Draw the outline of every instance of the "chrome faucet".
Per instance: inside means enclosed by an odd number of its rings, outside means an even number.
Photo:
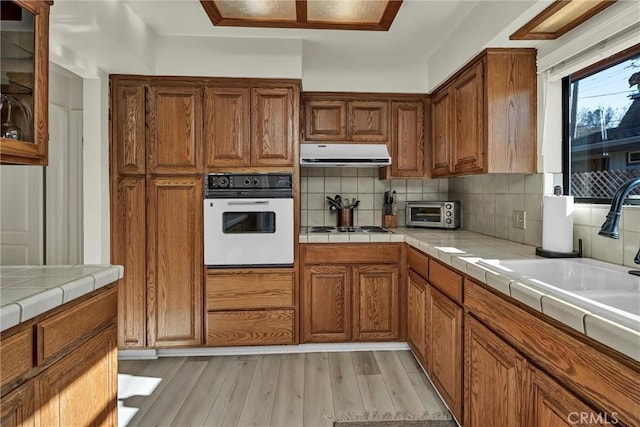
[[[631,180],[623,184],[616,192],[613,197],[609,213],[598,234],[607,237],[615,239],[619,239],[619,233],[618,228],[623,204],[625,199],[634,188],[640,186],[640,177]],[[640,264],[640,248],[634,258],[634,263]],[[630,270],[629,274],[640,276],[640,270]]]

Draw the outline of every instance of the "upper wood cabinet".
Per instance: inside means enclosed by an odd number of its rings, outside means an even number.
[[[148,90],[148,142],[149,164],[148,171],[152,174],[197,174],[202,173],[202,126],[203,122],[202,107],[202,88],[195,85],[188,84],[172,86],[151,85]]]
[[[293,166],[294,146],[294,96],[293,89],[287,88],[256,87],[251,89],[251,166]]]
[[[204,106],[204,127],[205,167],[221,167],[226,166],[241,167],[250,165],[249,129],[250,105],[250,89],[233,87],[206,87],[205,91]]]
[[[536,49],[487,49],[441,86],[435,90],[431,98],[431,133],[432,177],[478,173],[536,173],[536,108],[537,94]]]
[[[348,107],[348,111],[350,138],[353,142],[388,142],[388,137],[389,115],[388,113],[389,101],[366,101],[350,101]]]
[[[0,121],[2,125],[0,135],[0,164],[48,165],[48,132],[49,34],[49,9],[52,2],[45,0],[12,0],[3,2],[3,21],[6,14],[15,23],[19,22],[22,27],[34,29],[30,31],[12,30],[3,26],[2,33],[2,48],[0,52],[0,72],[2,79]]]
[[[304,104],[305,118],[305,139],[308,141],[347,141],[347,101],[341,100],[307,100]]]
[[[115,80],[111,84],[111,88],[112,106],[112,126],[111,130],[113,142],[113,148],[112,161],[118,174],[131,174],[144,175],[146,171],[146,143],[145,88],[143,82]]]
[[[425,158],[424,153],[424,104],[421,100],[416,102],[391,102],[391,121],[392,127],[390,149],[392,158],[391,173],[391,177],[398,178],[421,178],[425,175],[424,162]]]

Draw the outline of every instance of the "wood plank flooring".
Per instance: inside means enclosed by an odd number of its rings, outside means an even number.
[[[181,357],[142,361],[120,361],[118,395],[119,425],[124,426],[143,426],[296,427],[331,427],[332,423],[328,417],[361,415],[366,411],[385,413],[407,412],[419,417],[426,412],[433,414],[449,413],[409,351],[368,352],[315,353],[249,356]]]

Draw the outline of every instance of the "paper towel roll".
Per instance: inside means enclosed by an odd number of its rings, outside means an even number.
[[[542,248],[545,250],[564,253],[568,253],[573,251],[573,212],[574,200],[573,196],[549,196],[545,195],[543,198],[543,219]]]

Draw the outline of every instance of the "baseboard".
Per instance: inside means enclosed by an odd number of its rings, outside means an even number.
[[[332,352],[377,351],[390,351],[409,350],[410,348],[406,342],[385,342],[383,343],[373,342],[367,343],[336,343],[314,344],[286,345],[262,346],[230,347],[209,347],[141,350],[118,350],[118,360],[133,360],[156,359],[160,357],[211,356],[226,356],[272,354],[295,353]]]

